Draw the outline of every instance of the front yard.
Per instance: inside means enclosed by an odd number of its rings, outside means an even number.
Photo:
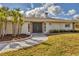
[[[15,56],[19,55],[17,56],[61,56],[66,55],[64,56],[75,55],[79,55],[79,33],[67,33],[69,34],[64,34],[52,35],[48,36],[48,41],[45,42],[39,45],[34,46],[29,48],[25,48],[15,51],[10,52],[2,53],[0,55],[7,56],[5,55],[9,56],[7,55],[12,56],[14,55]]]

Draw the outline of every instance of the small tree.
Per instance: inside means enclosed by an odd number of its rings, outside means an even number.
[[[18,34],[21,34],[22,26],[24,23],[24,19],[23,14],[20,13],[21,10],[18,8],[16,9],[15,9],[17,13],[18,21]]]
[[[6,17],[5,17],[4,13],[0,12],[0,36],[2,36],[3,37],[5,33],[4,33],[3,29],[4,31],[4,25]]]
[[[21,34],[22,28],[23,23],[24,25],[24,20],[23,16],[20,16],[19,18],[18,29],[18,34]]]
[[[12,31],[14,36],[16,36],[17,32],[16,34],[16,28],[18,21],[17,12],[14,10],[9,11],[10,14],[8,15],[12,16]]]

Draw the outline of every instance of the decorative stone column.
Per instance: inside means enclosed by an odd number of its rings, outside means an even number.
[[[30,21],[28,24],[28,32],[31,33],[32,33],[32,23]]]

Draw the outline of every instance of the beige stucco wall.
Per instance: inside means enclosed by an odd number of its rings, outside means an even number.
[[[30,22],[25,22],[22,27],[22,29],[21,33],[25,34],[29,33],[28,30],[28,23]],[[6,33],[8,34],[12,34],[12,22],[7,22],[7,26]],[[18,26],[16,26],[16,34],[17,32]]]
[[[49,32],[51,30],[72,30],[73,28],[73,27],[72,23],[51,23],[51,24],[47,22],[46,25],[46,32]],[[65,24],[70,24],[70,27],[65,27]]]
[[[55,22],[52,22],[50,23],[50,22],[43,22],[42,25],[43,28],[42,29],[43,29],[43,33],[48,33],[49,32],[49,30],[72,30],[73,29],[73,26],[72,23],[55,23]],[[32,23],[31,22],[26,22],[23,24],[23,26],[22,26],[22,32],[20,33],[27,34],[32,32]],[[10,22],[7,23],[7,29],[6,32],[7,32],[7,34],[12,34],[12,23]],[[65,27],[65,24],[70,24],[70,27]],[[28,24],[30,24],[30,29],[28,30]],[[46,27],[45,26],[46,26]],[[46,28],[46,29],[45,29]],[[78,28],[79,29],[79,28]]]
[[[8,34],[12,34],[12,22],[7,22],[7,26],[6,33]]]
[[[22,27],[22,32],[20,33],[27,34],[31,32],[28,32],[28,26],[29,22],[25,22]]]

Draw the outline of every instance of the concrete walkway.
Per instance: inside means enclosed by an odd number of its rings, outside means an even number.
[[[18,49],[26,47],[30,47],[34,45],[39,44],[47,40],[49,38],[43,34],[32,34],[32,38],[31,39],[27,39],[22,41],[15,42],[5,43],[7,42],[3,43],[0,43],[0,53],[14,50],[18,50]]]

